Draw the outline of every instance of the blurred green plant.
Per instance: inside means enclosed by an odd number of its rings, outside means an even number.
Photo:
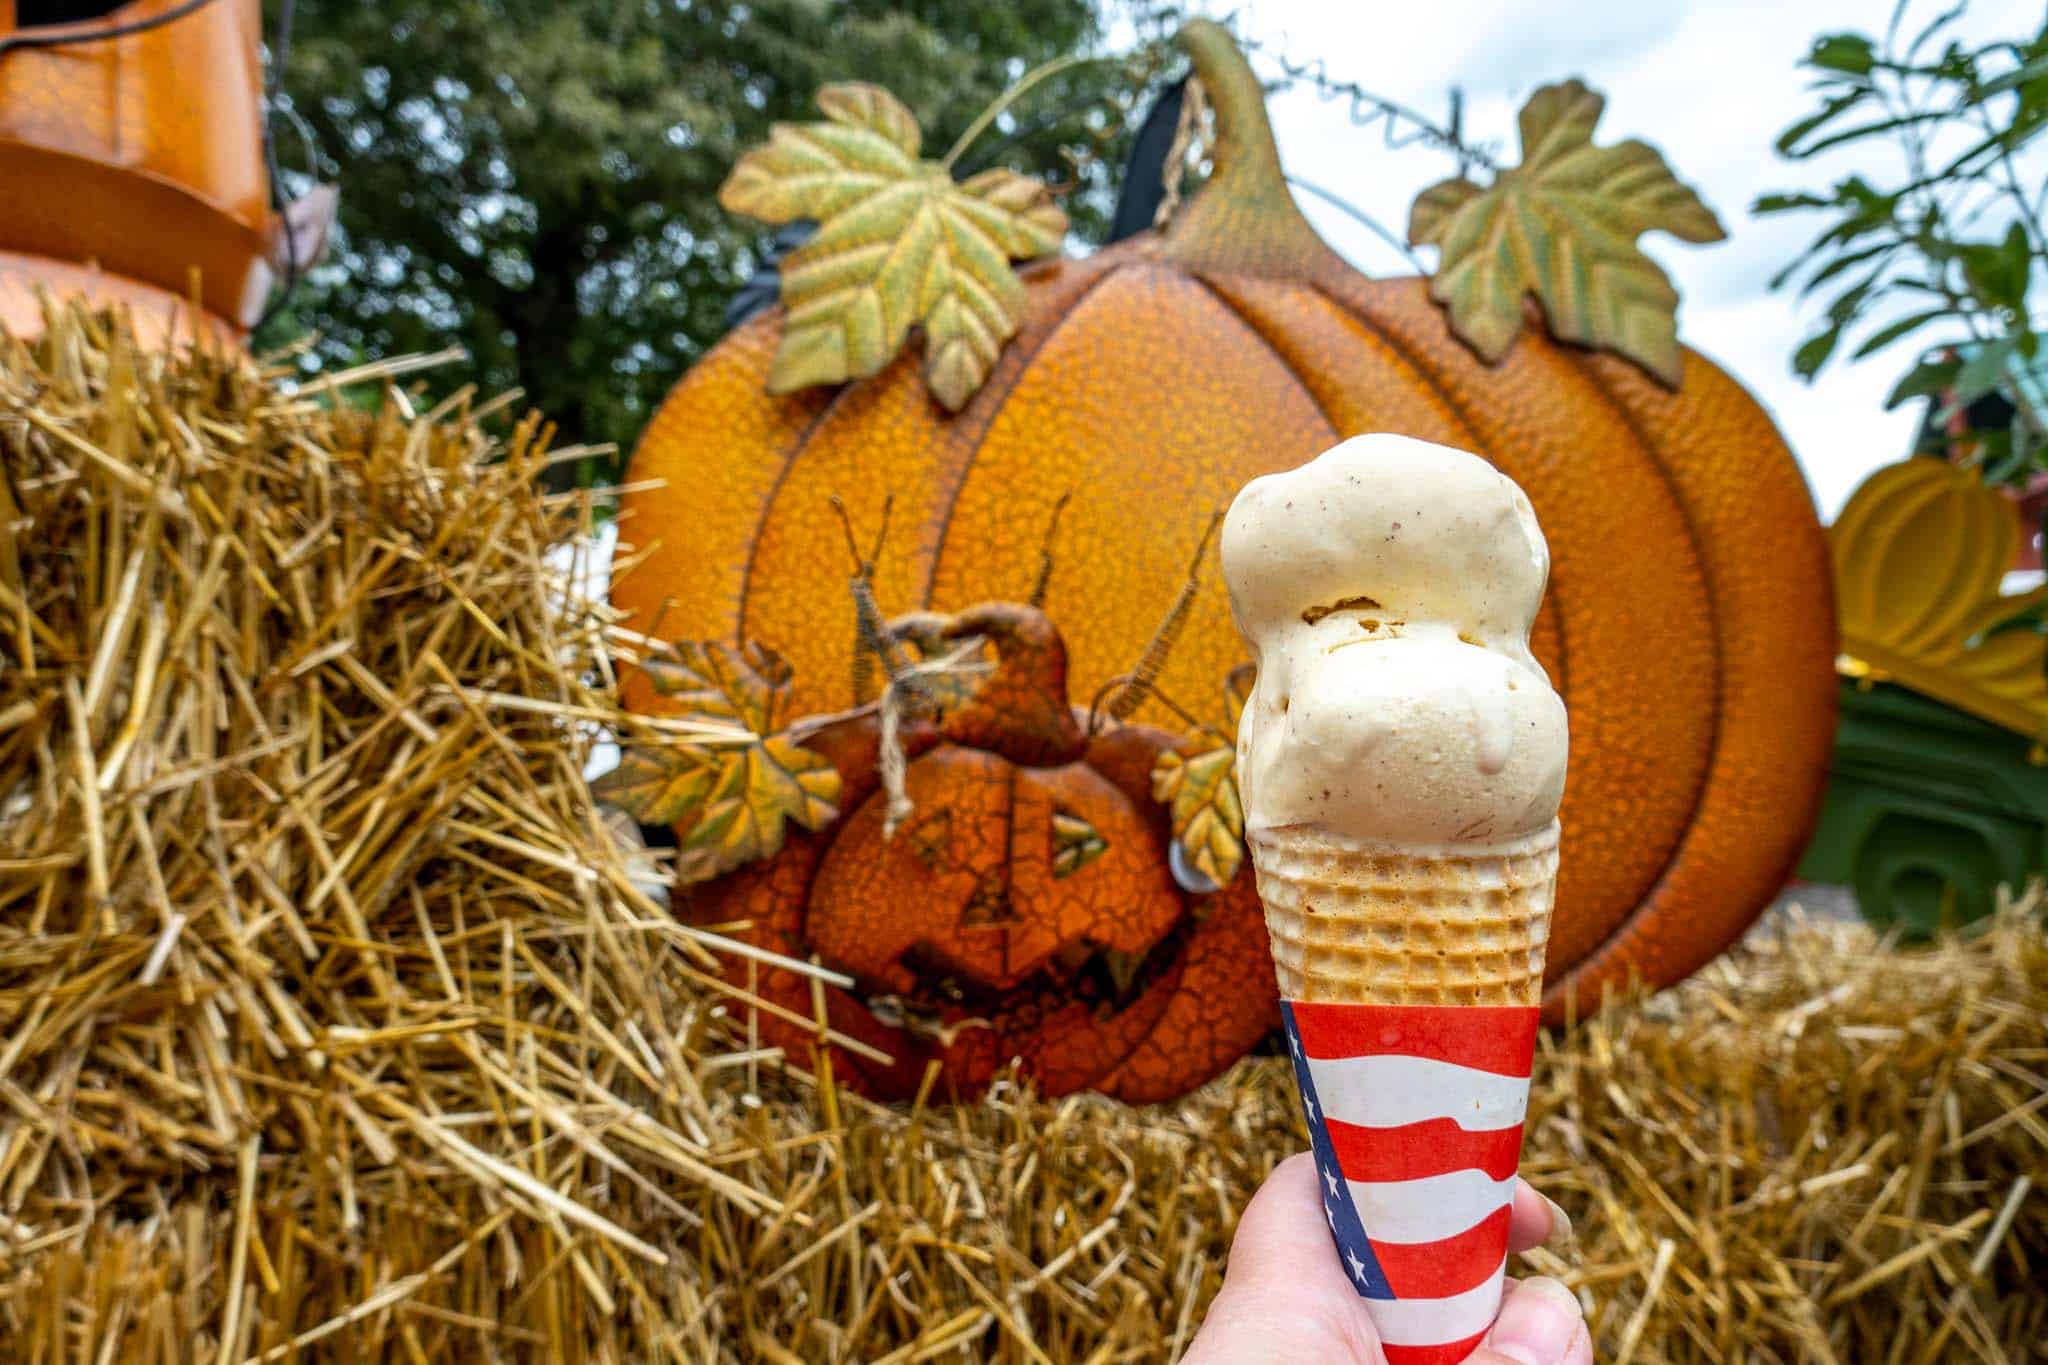
[[[1764,194],[1752,207],[1757,214],[1814,213],[1831,220],[1802,254],[1772,281],[1774,289],[1796,282],[1802,298],[1832,289],[1820,327],[1795,350],[1792,368],[1805,379],[1817,376],[1854,332],[1856,360],[1912,339],[1914,360],[1888,395],[1888,408],[1919,398],[1933,399],[1937,428],[1994,392],[2012,398],[2012,417],[2000,427],[1970,431],[1969,453],[1988,482],[2018,484],[2044,465],[2041,417],[2027,401],[2031,368],[2040,352],[2042,315],[2029,293],[2048,256],[2041,161],[2025,155],[2048,125],[2048,22],[2032,34],[1969,46],[1955,35],[1968,3],[1949,6],[1907,36],[1910,0],[1900,0],[1881,39],[1849,31],[1820,36],[1802,65],[1814,74],[1819,107],[1781,132],[1775,147],[1787,159],[1806,162],[1835,151],[1884,145],[1900,153],[1901,175],[1882,184],[1855,173],[1824,189]]]
[[[343,190],[334,250],[257,339],[266,348],[317,332],[308,371],[357,357],[465,347],[473,361],[464,372],[488,393],[516,387],[560,425],[562,443],[630,445],[667,388],[723,330],[725,304],[761,263],[765,235],[717,207],[716,190],[744,149],[766,140],[771,122],[810,119],[818,87],[853,77],[899,93],[943,147],[1027,69],[1066,54],[1108,54],[1117,60],[1076,64],[1043,83],[978,139],[962,170],[978,170],[991,159],[1051,183],[1081,240],[1100,239],[1113,207],[1116,165],[1174,23],[1172,5],[1145,0],[1005,0],[1000,5],[921,0],[299,0],[277,121],[282,159]],[[585,461],[575,473],[586,483],[614,476],[617,458]]]

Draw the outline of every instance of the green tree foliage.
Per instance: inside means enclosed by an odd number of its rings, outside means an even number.
[[[2048,260],[2048,194],[2039,139],[2048,128],[2048,24],[2006,39],[1971,46],[1954,36],[1965,5],[1946,6],[1928,22],[1909,22],[1912,5],[1900,0],[1882,37],[1848,31],[1820,36],[1803,64],[1814,74],[1818,108],[1782,132],[1776,149],[1790,160],[1805,161],[1847,148],[1896,152],[1898,173],[1888,177],[1849,175],[1829,187],[1768,194],[1755,203],[1756,213],[1817,213],[1827,225],[1774,285],[1800,278],[1802,295],[1830,291],[1824,321],[1792,357],[1798,374],[1817,375],[1851,333],[1859,335],[1854,360],[1911,339],[1913,361],[1890,395],[1889,407],[1918,398],[1937,398],[1946,416],[1993,392],[2021,388],[2041,349],[2041,329],[2048,320],[2034,288]],[[2018,482],[2043,463],[2038,414],[2021,411],[2009,430],[1974,432],[1978,463],[1992,482]]]
[[[887,86],[915,111],[931,144],[943,148],[1025,70],[1063,54],[1102,52],[1111,28],[1132,45],[1128,57],[1074,66],[1035,89],[974,145],[960,170],[1005,164],[1054,184],[1081,240],[1098,238],[1107,219],[1122,141],[1160,56],[1166,15],[1136,0],[506,0],[299,0],[277,132],[287,167],[301,160],[292,124],[309,134],[315,173],[343,190],[335,250],[260,340],[275,343],[310,328],[322,338],[309,364],[462,345],[485,391],[517,386],[574,441],[630,445],[668,385],[721,333],[726,302],[756,266],[763,230],[718,208],[716,190],[741,153],[765,140],[772,121],[816,118],[813,93],[831,80],[860,79]]]

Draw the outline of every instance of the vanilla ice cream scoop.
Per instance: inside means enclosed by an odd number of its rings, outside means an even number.
[[[1405,844],[1505,842],[1546,829],[1556,817],[1567,770],[1565,707],[1527,645],[1548,574],[1548,551],[1528,499],[1512,481],[1478,456],[1412,438],[1376,433],[1350,439],[1294,470],[1257,479],[1240,491],[1223,526],[1221,554],[1235,618],[1255,652],[1259,678],[1240,722],[1237,771],[1249,831],[1308,825],[1351,840]]]

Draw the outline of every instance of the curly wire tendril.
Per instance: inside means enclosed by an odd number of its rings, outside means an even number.
[[[863,554],[845,503],[836,492],[827,499],[839,519],[854,569],[848,581],[855,607],[855,646],[853,651],[851,677],[855,705],[865,703],[874,691],[874,667],[877,660],[892,681],[900,677],[907,667],[899,645],[886,627],[872,588],[873,575],[884,545],[894,501],[893,491],[885,496],[878,529],[871,548]]]
[[[863,551],[844,500],[835,492],[827,500],[839,519],[854,568],[848,582],[856,607],[856,639],[853,663],[853,683],[856,706],[866,703],[878,662],[886,678],[879,701],[880,723],[878,770],[886,800],[883,836],[888,840],[915,809],[907,793],[907,762],[901,738],[902,723],[930,709],[937,681],[943,674],[973,675],[989,671],[989,666],[973,660],[981,641],[971,638],[940,657],[912,662],[905,654],[899,637],[883,618],[871,584],[885,542],[895,494],[885,495],[878,528],[870,547]],[[1047,532],[1047,555],[1049,560],[1051,538],[1067,497],[1061,497]]]
[[[1289,81],[1300,81],[1315,89],[1324,99],[1347,99],[1349,119],[1360,128],[1382,127],[1385,147],[1394,151],[1421,143],[1455,156],[1462,176],[1474,165],[1497,175],[1501,170],[1493,143],[1468,143],[1462,135],[1462,94],[1454,87],[1451,93],[1449,126],[1441,126],[1417,111],[1329,73],[1325,58],[1298,61],[1256,39],[1244,38],[1243,46],[1271,60]]]
[[[1106,710],[1109,717],[1119,722],[1127,720],[1156,690],[1157,680],[1182,632],[1199,588],[1201,570],[1213,539],[1224,517],[1223,508],[1215,508],[1191,556],[1184,581],[1171,606],[1132,670],[1125,685],[1108,703]]]

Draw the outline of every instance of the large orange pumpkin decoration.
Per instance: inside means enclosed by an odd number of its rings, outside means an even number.
[[[1297,464],[1353,433],[1395,431],[1482,452],[1527,489],[1551,543],[1554,573],[1535,648],[1571,707],[1573,754],[1547,1008],[1552,1017],[1590,1009],[1636,974],[1656,986],[1685,977],[1738,936],[1782,885],[1810,830],[1832,737],[1834,632],[1826,546],[1800,473],[1767,415],[1726,372],[1686,350],[1669,387],[1627,360],[1553,340],[1534,310],[1520,338],[1491,364],[1453,334],[1424,279],[1365,279],[1316,237],[1286,191],[1257,80],[1223,29],[1196,22],[1182,36],[1217,116],[1213,175],[1165,228],[1087,255],[1025,266],[1025,318],[983,385],[949,414],[906,354],[868,380],[771,396],[765,380],[785,325],[780,311],[743,325],[683,378],[646,433],[634,463],[622,528],[645,556],[614,588],[614,601],[666,638],[757,639],[782,649],[796,666],[796,710],[844,708],[855,640],[841,592],[847,557],[832,499],[872,526],[892,498],[897,522],[871,576],[880,601],[944,610],[1025,595],[1040,571],[1042,532],[1066,497],[1044,611],[1060,628],[1077,699],[1123,673],[1173,597],[1201,523],[1252,476]],[[1158,682],[1168,698],[1208,698],[1244,653],[1212,574]],[[713,893],[721,919],[746,919],[747,887],[798,874],[773,865]],[[786,943],[822,952],[816,929]],[[908,864],[879,850],[873,869]]]

